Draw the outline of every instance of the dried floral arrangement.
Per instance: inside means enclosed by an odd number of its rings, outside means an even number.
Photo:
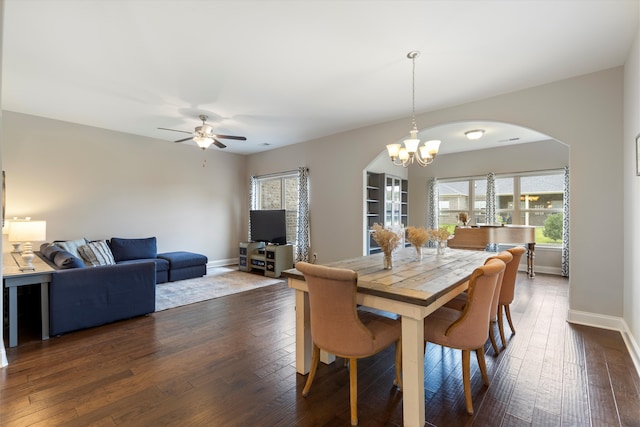
[[[429,240],[430,240],[428,231],[423,227],[416,227],[410,226],[406,228],[407,232],[407,238],[412,245],[416,247],[421,247]]]
[[[380,247],[384,253],[391,253],[400,243],[400,236],[389,228],[386,228],[377,223],[373,223],[372,237]]]
[[[429,229],[428,234],[429,232],[430,239],[428,240],[439,241],[445,241],[449,238],[451,234],[447,229],[446,227],[441,227],[438,229]]]
[[[467,213],[463,212],[460,212],[457,216],[458,220],[461,222],[466,226],[468,219]]]

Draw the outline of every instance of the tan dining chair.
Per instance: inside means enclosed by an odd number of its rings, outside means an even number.
[[[395,378],[394,385],[401,389],[401,321],[370,313],[359,314],[356,301],[357,287],[357,273],[351,270],[335,268],[303,262],[297,262],[296,267],[304,276],[309,290],[310,322],[313,345],[311,368],[302,394],[307,397],[317,369],[321,349],[349,360],[350,382],[350,399],[351,425],[358,425],[357,409],[357,359],[372,356],[395,343]]]
[[[489,337],[494,351],[496,355],[500,352],[495,338],[494,325],[497,321],[498,317],[498,302],[502,286],[504,273],[498,275],[498,280],[492,301],[491,307],[490,311],[491,315],[489,327]],[[447,307],[462,311],[467,301],[468,293],[464,292],[449,302],[444,305]],[[513,258],[512,254],[508,251],[502,251],[488,258],[485,263],[492,259],[499,259],[505,263],[505,272]],[[506,346],[503,339],[503,347],[507,347]]]
[[[510,305],[514,299],[518,268],[522,257],[527,251],[527,249],[521,246],[508,249],[508,251],[512,254],[513,259],[506,268],[503,278],[503,282],[498,301],[498,310],[497,317],[499,330],[503,346],[506,347],[506,343],[503,322],[503,312],[506,316],[513,335],[515,333],[515,329],[513,325],[510,309]]]
[[[505,263],[499,259],[490,259],[482,266],[475,269],[469,280],[468,296],[467,301],[462,311],[442,306],[424,319],[424,329],[425,351],[428,342],[448,347],[462,350],[462,361],[463,383],[467,412],[472,416],[473,408],[471,394],[470,371],[470,351],[475,351],[484,384],[489,385],[484,354],[484,345],[488,338],[491,306],[499,276],[505,269]]]

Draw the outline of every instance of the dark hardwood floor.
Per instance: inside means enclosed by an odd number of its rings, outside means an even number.
[[[321,365],[308,398],[300,396],[306,377],[296,374],[294,364],[295,331],[294,292],[282,284],[161,312],[97,328],[72,333],[42,342],[37,339],[37,332],[21,331],[21,345],[6,350],[11,365],[0,370],[0,426],[172,425],[197,426],[349,426],[349,375],[341,360],[329,366]],[[521,273],[512,310],[517,333],[512,336],[507,332],[508,348],[496,355],[488,344],[486,350],[491,386],[484,387],[472,355],[472,391],[476,415],[466,415],[462,386],[460,352],[428,345],[425,366],[425,401],[427,426],[640,426],[640,381],[621,337],[617,332],[573,325],[566,323],[568,284],[564,278],[539,274],[532,281]],[[359,417],[361,426],[402,426],[402,393],[393,388],[393,348],[359,362]]]

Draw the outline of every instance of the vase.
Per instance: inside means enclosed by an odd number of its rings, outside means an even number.
[[[419,262],[420,261],[423,259],[423,255],[422,246],[415,246],[416,252],[416,258]]]
[[[392,269],[393,265],[393,263],[392,252],[384,252],[384,269]]]
[[[445,253],[445,249],[447,248],[447,240],[442,240],[437,242],[437,254],[440,255]]]

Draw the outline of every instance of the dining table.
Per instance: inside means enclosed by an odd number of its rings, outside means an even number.
[[[493,254],[489,252],[448,248],[439,255],[435,248],[423,248],[421,256],[413,246],[396,249],[393,253],[392,268],[384,268],[384,261],[382,253],[342,260],[325,264],[326,266],[353,270],[358,273],[357,288],[357,304],[396,315],[401,318],[402,343],[403,425],[408,427],[425,425],[424,330],[424,318],[468,288],[468,281],[474,269],[482,265]],[[296,320],[296,371],[304,376],[310,369],[312,350],[308,289],[302,273],[294,268],[281,272],[287,278],[289,287],[295,290]],[[321,361],[331,363],[336,357],[324,353]]]

